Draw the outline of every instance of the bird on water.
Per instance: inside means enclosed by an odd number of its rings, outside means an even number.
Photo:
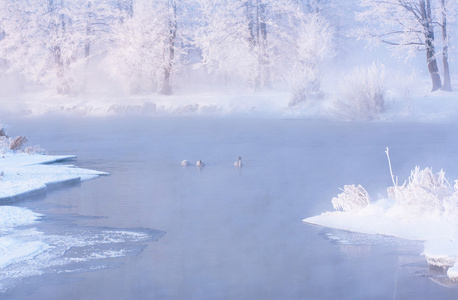
[[[239,156],[238,160],[234,163],[234,166],[237,167],[242,167],[242,160],[240,156]]]

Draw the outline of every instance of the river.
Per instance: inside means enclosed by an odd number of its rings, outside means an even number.
[[[68,235],[94,235],[103,230],[132,230],[153,232],[150,240],[123,244],[130,254],[108,259],[91,261],[79,269],[44,270],[43,274],[26,279],[0,296],[6,299],[336,299],[456,299],[458,291],[453,282],[447,280],[443,271],[430,269],[421,253],[423,249],[422,243],[381,236],[370,236],[323,228],[303,223],[303,219],[332,209],[331,200],[345,184],[362,184],[372,195],[385,194],[391,180],[384,150],[389,147],[394,172],[403,182],[416,164],[438,170],[444,168],[448,177],[458,178],[458,156],[455,125],[437,124],[367,123],[348,123],[314,120],[219,117],[120,117],[102,118],[52,117],[9,117],[3,119],[9,126],[10,135],[26,135],[30,141],[57,155],[75,154],[78,158],[70,163],[81,167],[109,172],[109,176],[49,191],[46,195],[19,201],[13,205],[29,208],[45,215],[37,229],[49,234],[58,230]],[[203,168],[180,166],[185,158],[194,164],[200,158],[207,165]],[[240,155],[243,161],[242,169],[232,166]],[[77,256],[80,250],[71,249],[63,254]]]

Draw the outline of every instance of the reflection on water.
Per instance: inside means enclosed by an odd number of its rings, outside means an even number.
[[[360,183],[372,194],[385,193],[384,189],[391,181],[383,150],[389,145],[394,172],[401,178],[407,177],[413,166],[420,164],[438,169],[458,164],[458,151],[454,151],[455,131],[444,125],[368,124],[343,123],[307,120],[286,120],[210,118],[104,119],[50,119],[5,120],[12,125],[10,133],[24,135],[54,154],[77,154],[76,166],[106,171],[112,175],[48,194],[45,199],[25,201],[18,203],[51,217],[43,222],[45,234],[60,236],[61,223],[55,223],[53,217],[71,225],[64,229],[89,242],[101,241],[107,229],[111,239],[116,239],[116,228],[153,228],[168,233],[155,243],[139,242],[148,245],[139,255],[136,247],[132,250],[135,255],[115,262],[123,262],[115,268],[76,274],[55,273],[51,277],[53,285],[24,285],[11,291],[11,298],[28,299],[240,299],[455,299],[458,292],[455,288],[446,288],[431,281],[441,277],[426,277],[424,272],[430,272],[421,253],[423,245],[377,236],[364,236],[328,230],[302,223],[302,219],[332,209],[331,200],[344,184]],[[98,244],[97,249],[73,247],[66,255],[76,261],[81,257],[96,257],[101,253],[120,254],[128,243],[120,242],[106,249],[104,244]],[[205,168],[181,167],[183,159],[195,162],[202,158]],[[235,168],[233,164],[239,156],[243,157],[243,168]],[[444,170],[453,178],[458,177],[455,170]]]
[[[399,270],[404,273],[420,277],[428,278],[439,285],[447,287],[458,287],[458,282],[450,279],[447,275],[447,268],[436,267],[428,265],[425,258],[421,254],[424,242],[420,241],[416,241],[406,240],[394,237],[381,235],[372,235],[357,233],[334,229],[325,228],[320,232],[320,236],[327,240],[331,243],[339,246],[340,251],[348,257],[354,259],[358,259],[366,257],[372,257],[374,248],[378,249],[383,248],[389,248],[391,252],[397,256]]]

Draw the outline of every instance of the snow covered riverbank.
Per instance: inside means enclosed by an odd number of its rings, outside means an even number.
[[[96,117],[141,115],[142,116],[239,116],[279,118],[304,118],[342,120],[348,121],[355,120],[367,120],[365,116],[344,108],[339,100],[340,94],[326,93],[323,98],[311,99],[310,101],[290,106],[291,95],[290,91],[283,89],[277,89],[258,91],[224,88],[195,87],[192,91],[184,90],[170,96],[166,96],[158,94],[146,94],[131,96],[82,95],[73,97],[53,95],[50,91],[40,91],[9,98],[0,99],[1,106],[0,113],[19,116],[66,115]],[[455,122],[458,116],[457,92],[446,92],[440,91],[432,93],[428,90],[421,89],[406,98],[395,90],[388,90],[383,111],[370,119],[377,121],[449,122]]]
[[[448,277],[453,280],[458,280],[458,223],[457,219],[458,213],[458,181],[452,186],[447,180],[443,171],[434,173],[428,168],[422,170],[418,166],[411,173],[409,180],[402,185],[398,185],[397,180],[392,176],[394,186],[387,189],[388,196],[372,202],[369,195],[362,186],[346,185],[340,194],[331,201],[336,211],[326,212],[316,216],[308,217],[302,221],[308,223],[343,230],[368,234],[375,234],[398,237],[404,239],[425,241],[423,256],[425,256],[430,266],[444,268],[447,272]]]
[[[25,207],[3,205],[25,197],[46,192],[48,188],[53,185],[89,180],[108,173],[75,167],[69,164],[61,164],[76,157],[72,155],[59,156],[19,153],[12,151],[6,151],[0,158],[0,205],[0,230],[0,267],[2,271],[0,275],[0,295],[19,284],[25,279],[48,273],[69,273],[108,268],[109,262],[103,260],[138,254],[144,248],[142,244],[150,241],[157,240],[164,233],[145,229],[136,229],[132,230],[85,227],[83,231],[77,226],[71,227],[65,226],[61,230],[58,226],[49,232],[49,227],[42,218],[49,217],[48,213],[39,213]],[[87,249],[80,253],[80,249]]]
[[[21,198],[35,194],[46,192],[48,186],[62,183],[73,182],[92,179],[102,175],[106,175],[108,173],[79,168],[69,165],[51,165],[54,163],[69,160],[76,157],[71,155],[63,156],[56,156],[8,152],[0,157],[0,204],[8,203]],[[10,206],[0,206],[0,232],[3,236],[0,239],[0,268],[4,268],[13,263],[18,263],[22,261],[30,259],[51,247],[43,242],[38,240],[30,241],[26,239],[15,237],[15,227],[31,225],[35,223],[42,215],[33,212],[25,208],[14,207]]]
[[[0,179],[0,203],[5,203],[10,202],[19,197],[34,193],[46,192],[47,186],[61,183],[82,181],[92,179],[102,175],[107,175],[107,173],[99,171],[77,168],[72,165],[52,165],[52,163],[69,160],[75,158],[75,156],[59,156],[39,155],[37,154],[31,155],[23,153],[15,153],[11,152],[0,156],[0,171],[3,175]]]

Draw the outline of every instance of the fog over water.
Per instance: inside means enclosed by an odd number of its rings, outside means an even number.
[[[347,123],[311,120],[220,118],[145,118],[133,117],[97,119],[83,118],[56,118],[48,116],[35,118],[5,118],[10,135],[26,135],[33,144],[39,144],[51,154],[74,154],[79,157],[72,163],[80,167],[106,171],[112,175],[52,191],[43,197],[28,199],[14,204],[45,214],[40,228],[49,232],[68,229],[70,235],[91,235],[103,230],[155,230],[166,233],[156,241],[119,245],[132,250],[132,255],[103,261],[109,267],[90,270],[100,262],[94,262],[81,272],[48,272],[41,276],[31,278],[2,295],[9,299],[335,299],[456,299],[458,289],[438,270],[431,270],[421,255],[422,243],[379,236],[370,236],[317,227],[303,223],[302,219],[332,209],[331,200],[345,184],[361,184],[373,195],[386,194],[385,189],[391,182],[384,149],[389,146],[394,173],[403,181],[415,165],[428,166],[438,171],[442,167],[450,178],[458,178],[455,124]],[[244,166],[237,169],[232,165],[241,155]],[[207,165],[200,170],[193,165],[201,158]],[[192,166],[183,167],[179,164],[186,158]],[[72,249],[70,255],[78,256],[78,249]]]

